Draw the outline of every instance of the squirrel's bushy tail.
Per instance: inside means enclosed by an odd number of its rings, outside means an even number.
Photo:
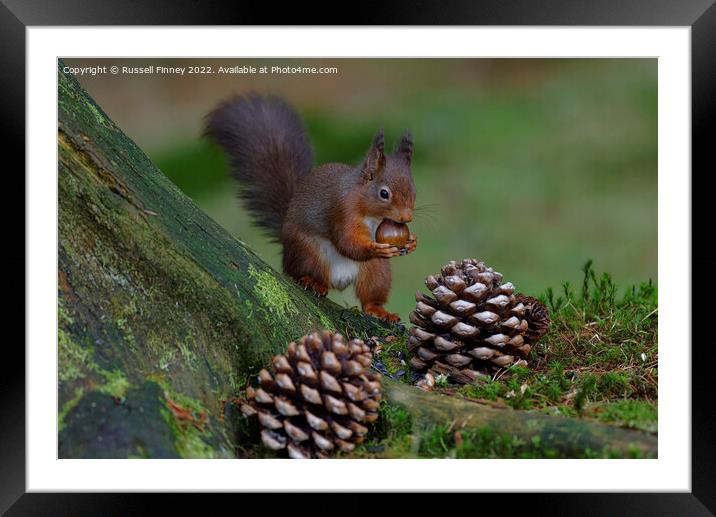
[[[240,184],[239,194],[257,223],[277,239],[297,182],[311,170],[313,159],[309,140],[300,118],[288,104],[278,97],[253,94],[234,97],[220,104],[207,118],[205,134],[222,146],[231,159],[231,172]]]

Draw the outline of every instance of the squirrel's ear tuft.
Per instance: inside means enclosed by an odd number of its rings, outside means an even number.
[[[409,165],[411,163],[413,151],[413,146],[412,137],[409,131],[406,130],[400,139],[395,149],[395,154],[403,156]]]
[[[384,131],[382,127],[374,137],[373,142],[373,149],[379,150],[382,155],[384,152]]]
[[[365,158],[362,170],[364,179],[368,181],[372,180],[382,169],[385,163],[384,144],[384,133],[383,129],[381,129],[374,137],[372,145]]]

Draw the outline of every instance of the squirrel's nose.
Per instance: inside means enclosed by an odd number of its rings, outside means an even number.
[[[413,217],[413,211],[410,209],[403,209],[405,210],[401,211],[400,217],[400,221],[398,222],[404,223],[411,222]]]

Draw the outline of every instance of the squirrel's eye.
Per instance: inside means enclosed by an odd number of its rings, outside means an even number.
[[[381,198],[386,200],[390,198],[390,194],[388,190],[384,188],[380,190],[380,196]]]

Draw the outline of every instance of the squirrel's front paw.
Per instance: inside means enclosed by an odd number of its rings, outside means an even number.
[[[417,245],[417,239],[416,235],[411,233],[408,241],[404,248],[402,248],[401,253],[402,255],[406,255],[413,252],[416,249]]]
[[[379,258],[390,258],[401,255],[401,250],[397,247],[390,244],[385,243],[371,242],[371,250],[374,257]]]

